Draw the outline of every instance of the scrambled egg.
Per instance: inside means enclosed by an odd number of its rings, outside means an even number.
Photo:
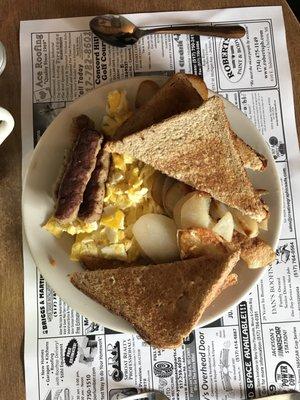
[[[136,260],[140,255],[139,249],[132,233],[132,227],[135,221],[143,214],[153,212],[161,212],[160,207],[155,203],[150,194],[154,172],[153,168],[129,157],[113,154],[112,158],[110,175],[106,184],[106,196],[104,200],[104,210],[97,230],[90,233],[82,233],[77,235],[76,240],[72,248],[71,255],[71,259],[76,260],[80,259],[80,255],[90,255],[113,259],[117,259],[130,262]]]
[[[89,233],[97,229],[98,227],[98,223],[96,222],[86,223],[82,221],[77,218],[74,222],[66,224],[61,223],[61,222],[54,217],[52,216],[43,227],[46,229],[55,236],[55,237],[60,238],[63,232],[66,232],[71,235],[75,235],[84,232]]]
[[[161,209],[154,201],[151,196],[151,191],[154,169],[126,155],[112,154],[109,177],[106,183],[106,194],[103,211],[100,221],[86,224],[78,219],[71,224],[62,224],[55,217],[51,217],[44,227],[55,236],[60,237],[63,232],[76,236],[71,252],[71,260],[79,260],[83,255],[96,256],[109,259],[117,259],[130,262],[136,260],[140,255],[139,247],[132,234],[132,226],[139,217],[147,213],[162,213]],[[107,115],[103,117],[102,129],[106,135],[113,136],[117,129],[131,114],[125,91],[113,91],[108,94],[106,110]]]
[[[106,196],[104,200],[104,207],[102,216],[98,224],[98,228],[92,232],[88,232],[78,233],[71,252],[71,259],[78,260],[83,255],[97,256],[110,259],[117,259],[130,262],[136,260],[140,255],[140,251],[132,233],[132,227],[134,223],[141,215],[152,212],[161,212],[160,207],[155,203],[150,194],[151,190],[154,169],[126,155],[112,154],[110,172],[106,186]],[[102,125],[102,129],[107,135],[113,136],[117,129],[131,114],[125,91],[113,91],[108,94],[106,110],[107,115],[103,117]]]
[[[107,115],[103,117],[102,128],[105,134],[112,136],[116,130],[131,114],[125,91],[118,91],[117,90],[109,92],[107,100],[106,111]],[[77,218],[74,222],[67,224],[63,224],[58,220],[53,215],[43,227],[58,238],[65,232],[71,235],[76,235],[82,233],[90,233],[98,228],[98,222],[86,223]]]
[[[128,119],[131,114],[131,110],[130,110],[125,91],[120,91],[116,90],[108,93],[106,108],[106,113],[108,114],[104,116],[102,122],[102,129],[106,135],[111,136],[115,133],[118,127],[122,125],[123,122]]]

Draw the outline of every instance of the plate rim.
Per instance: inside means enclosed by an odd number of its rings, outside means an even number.
[[[27,183],[30,179],[30,173],[33,167],[34,160],[46,140],[53,122],[57,122],[70,107],[84,100],[87,95],[92,96],[93,93],[100,91],[105,87],[117,84],[121,85],[125,82],[143,79],[157,80],[159,79],[166,80],[170,77],[164,73],[160,75],[147,75],[129,78],[106,83],[89,91],[83,96],[79,97],[69,104],[60,112],[58,116],[53,119],[44,132],[42,136],[33,150],[29,159],[23,179],[21,206],[23,227],[25,235],[23,247],[26,241],[30,253],[36,267],[48,283],[47,272],[47,268],[43,271],[37,260],[37,256],[32,250],[30,243],[30,236],[28,232],[29,227],[26,223],[26,203],[25,205]],[[271,152],[262,135],[251,120],[236,106],[218,93],[209,90],[209,92],[222,98],[223,101],[228,103],[233,107],[248,120],[261,138],[261,144],[264,148],[264,154],[275,170],[276,182],[273,183],[279,193],[278,198],[278,213],[277,217],[279,221],[278,224],[279,228],[274,237],[275,248],[278,244],[283,220],[283,208],[282,189],[277,168]],[[201,321],[196,327],[200,328],[208,325],[219,319],[223,316],[231,309],[235,307],[247,297],[251,291],[258,283],[263,276],[267,268],[260,268],[260,272],[251,286],[247,290],[245,289],[243,294],[236,299],[229,305],[212,317],[207,317],[203,324]],[[82,311],[73,308],[68,299],[66,299],[63,293],[58,293],[55,288],[50,284],[53,291],[73,310],[82,315]],[[125,333],[137,333],[131,324],[127,329],[121,329]],[[92,317],[92,321],[102,324],[101,320],[93,321],[96,319]],[[96,305],[105,308],[94,300],[93,301]],[[121,318],[113,313],[111,313],[116,319]],[[91,319],[86,312],[83,315],[89,319]],[[89,297],[76,288],[84,296]],[[125,321],[127,326],[127,321],[121,317]],[[109,328],[111,326],[104,326]]]

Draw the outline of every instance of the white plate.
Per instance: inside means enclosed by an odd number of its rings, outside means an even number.
[[[99,87],[73,103],[59,114],[44,133],[33,153],[32,159],[26,175],[22,201],[24,225],[27,238],[32,255],[37,266],[44,277],[57,294],[68,303],[71,307],[91,320],[117,331],[126,332],[134,332],[133,328],[123,319],[114,315],[79,291],[70,283],[68,275],[73,272],[83,270],[78,263],[69,260],[70,249],[73,239],[66,234],[61,240],[55,238],[41,227],[53,211],[54,203],[52,194],[63,160],[65,149],[69,147],[72,139],[70,129],[72,119],[82,113],[86,114],[95,121],[96,127],[100,126],[102,116],[105,112],[105,105],[108,92],[117,89],[126,89],[129,100],[133,106],[137,88],[146,77],[138,77],[123,81],[119,81]],[[270,193],[266,198],[271,214],[269,230],[264,237],[274,248],[277,244],[281,224],[282,212],[281,187],[273,158],[262,136],[247,117],[228,101],[224,100],[227,114],[233,129],[237,134],[261,153],[268,158],[268,168],[262,173],[251,172],[251,178],[256,188],[266,188]],[[225,290],[207,310],[201,320],[201,326],[211,323],[243,299],[264,273],[264,269],[251,270],[241,263],[235,268],[239,276],[239,283],[235,286]],[[149,78],[161,84],[167,79],[163,76]],[[52,258],[57,262],[55,267],[51,265]]]

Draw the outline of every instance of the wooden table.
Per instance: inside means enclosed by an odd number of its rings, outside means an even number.
[[[77,1],[71,0],[26,0],[0,0],[0,39],[5,45],[7,52],[8,64],[5,71],[0,79],[0,105],[11,111],[16,121],[16,126],[14,132],[0,148],[0,399],[16,399],[20,400],[25,398],[23,367],[23,338],[24,332],[23,289],[22,242],[21,207],[21,139],[20,110],[20,88],[19,35],[19,21],[23,20],[92,15],[108,13],[120,13],[183,10],[265,5],[282,5],[286,27],[289,56],[292,72],[298,131],[300,124],[299,102],[300,90],[300,30],[299,24],[287,4],[284,0],[231,0],[198,0],[164,0],[163,2],[155,0],[126,0],[122,1],[82,0]]]

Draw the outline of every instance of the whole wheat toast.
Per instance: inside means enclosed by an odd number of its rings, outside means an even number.
[[[264,156],[257,152],[250,146],[241,139],[236,133],[231,130],[231,137],[233,141],[233,143],[241,158],[243,164],[245,168],[248,168],[253,170],[260,171],[264,170],[267,166],[267,160]]]
[[[234,273],[230,273],[227,277],[222,287],[220,287],[218,291],[216,291],[214,295],[211,299],[209,303],[208,305],[207,303],[207,307],[213,303],[214,301],[223,291],[232,286],[235,286],[238,282],[238,275]]]
[[[200,106],[204,101],[208,99],[208,90],[204,82],[199,76],[188,74],[177,73],[171,76],[169,80],[160,88],[155,82],[148,80],[142,82],[139,87],[136,99],[136,108],[140,108],[131,115],[131,117],[120,126],[117,131],[114,139],[119,139],[144,129],[169,117],[194,108]],[[242,160],[244,167],[254,170],[263,170],[267,165],[267,161],[265,157],[257,152],[240,138],[231,130],[231,135],[234,145],[238,151]]]
[[[152,263],[148,260],[140,258],[134,262],[130,263],[124,262],[118,260],[108,259],[104,259],[100,257],[94,256],[85,256],[80,257],[80,261],[84,269],[94,271],[100,269],[104,270],[104,269],[127,268],[130,266],[144,266]],[[222,292],[229,287],[237,284],[238,280],[237,274],[231,273],[225,280],[224,284],[211,300],[211,304],[218,295]],[[186,254],[181,258],[197,258],[193,255],[194,249],[186,247]],[[198,255],[213,255],[207,251],[204,253]],[[227,256],[230,252],[226,247],[226,254]],[[225,253],[222,253],[223,256]]]
[[[148,102],[144,104],[127,120],[118,128],[112,140],[122,139],[123,137],[141,130],[152,125],[172,116],[187,110],[199,107],[207,97],[208,95],[207,87],[201,78],[194,75],[187,75],[180,73],[173,75]]]
[[[81,272],[71,274],[71,281],[76,287],[114,313],[123,317],[131,323],[146,342],[160,348],[174,348],[180,346],[184,338],[188,335],[200,318],[208,305],[223,286],[228,276],[239,259],[239,252],[235,252],[224,258],[204,257],[164,264]]]
[[[146,258],[139,257],[136,261],[128,263],[129,262],[122,261],[115,259],[104,259],[103,257],[91,255],[81,255],[79,260],[83,267],[88,270],[107,269],[121,268],[125,268],[129,266],[140,265],[146,265],[150,264],[150,261],[145,259]]]
[[[230,206],[239,210],[244,214],[260,222],[267,216],[267,211],[262,201],[252,185],[245,171],[240,157],[231,138],[231,131],[227,117],[224,110],[224,104],[221,98],[214,96],[208,100],[200,107],[172,117],[135,134],[126,137],[122,140],[107,143],[106,148],[110,152],[123,154],[125,153],[150,165],[157,170],[183,182],[200,191],[206,192],[216,199]]]

